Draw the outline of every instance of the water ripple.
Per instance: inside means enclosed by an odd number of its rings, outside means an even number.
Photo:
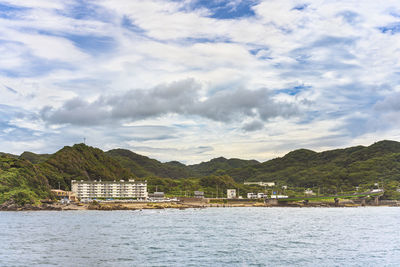
[[[108,212],[94,211],[38,212],[0,212],[0,266],[193,266],[357,266],[397,266],[400,261],[400,208],[378,208],[364,208],[332,209],[320,208],[304,209],[282,208],[214,208],[195,210],[172,210],[114,211]]]

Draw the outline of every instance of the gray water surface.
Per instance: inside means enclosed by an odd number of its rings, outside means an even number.
[[[218,208],[175,210],[111,211],[78,211],[0,212],[0,266],[7,266],[379,266],[400,266],[400,208],[369,207],[367,208]]]

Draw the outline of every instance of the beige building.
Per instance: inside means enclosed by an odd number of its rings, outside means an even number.
[[[147,181],[136,181],[131,179],[128,181],[121,180],[119,181],[82,181],[71,180],[71,187],[72,191],[77,195],[80,200],[86,200],[98,198],[127,199],[132,199],[145,200],[148,198],[147,187]]]
[[[67,191],[56,189],[51,189],[51,191],[56,198],[60,200],[61,199],[67,199],[71,201],[77,201],[77,197],[75,193],[71,191]]]

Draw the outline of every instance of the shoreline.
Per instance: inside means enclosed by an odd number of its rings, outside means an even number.
[[[102,211],[125,210],[168,209],[192,209],[215,208],[253,207],[261,207],[259,208],[267,207],[272,208],[277,207],[282,208],[343,208],[366,207],[400,207],[400,200],[392,203],[373,204],[347,203],[339,204],[322,202],[302,203],[297,202],[295,203],[281,203],[277,204],[259,203],[227,203],[223,204],[219,203],[191,202],[157,202],[123,203],[119,202],[107,203],[91,203],[85,204],[81,203],[65,204],[58,203],[48,204],[43,204],[39,206],[31,205],[26,205],[22,206],[14,204],[0,206],[0,211],[63,211],[98,210]]]

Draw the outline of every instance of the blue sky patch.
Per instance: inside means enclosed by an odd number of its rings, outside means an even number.
[[[83,20],[94,20],[106,22],[110,22],[112,18],[111,12],[98,5],[94,4],[93,2],[80,0],[76,0],[64,10],[57,12],[61,15],[76,19]]]
[[[312,88],[311,86],[299,85],[291,88],[283,89],[277,91],[277,92],[282,93],[288,94],[294,96],[292,95],[296,95],[301,92],[305,90],[311,89]]]
[[[191,8],[195,10],[196,9],[205,8],[209,10],[211,14],[210,13],[209,17],[220,19],[235,19],[244,17],[248,17],[255,16],[254,12],[251,7],[255,5],[260,1],[251,0],[247,0],[237,1],[239,3],[235,3],[235,1],[224,0],[216,1],[202,0],[198,0],[193,3]]]
[[[383,33],[392,34],[400,33],[400,23],[394,23],[386,26],[380,27],[379,26],[379,30]]]
[[[19,16],[21,12],[28,10],[28,8],[23,7],[19,7],[11,5],[7,5],[0,3],[0,18],[11,19],[18,19]]]
[[[292,8],[292,10],[296,10],[301,11],[305,10],[309,5],[310,4],[298,4],[300,5],[296,5],[296,6]]]
[[[74,42],[76,46],[85,52],[90,53],[88,54],[96,55],[112,51],[117,45],[115,41],[112,37],[104,36],[95,36],[87,35],[89,36],[77,35],[66,35],[64,37]]]
[[[145,31],[145,30],[136,25],[133,21],[126,16],[125,15],[122,19],[121,24],[122,27],[133,32],[138,33],[144,33]]]

